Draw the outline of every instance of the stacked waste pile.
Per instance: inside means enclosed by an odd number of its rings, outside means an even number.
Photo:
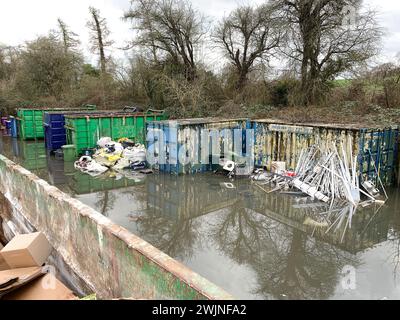
[[[302,150],[297,167],[294,171],[285,170],[284,163],[275,163],[275,169],[270,172],[263,170],[256,171],[252,177],[258,187],[267,193],[278,192],[289,192],[301,196],[306,195],[312,200],[317,200],[326,204],[327,209],[313,217],[319,225],[326,225],[328,233],[333,227],[336,231],[343,226],[345,230],[351,227],[352,218],[359,208],[377,204],[381,207],[388,198],[376,168],[376,172],[380,186],[380,191],[372,181],[359,181],[360,173],[358,166],[357,157],[353,157],[351,149],[346,152],[343,145],[337,146],[333,144],[325,149],[314,146]],[[382,201],[381,192],[387,197]],[[265,189],[270,186],[270,190]]]
[[[82,156],[74,165],[76,169],[95,177],[101,175],[110,170],[124,174],[126,176],[130,174],[125,170],[136,171],[140,171],[146,169],[146,148],[140,144],[136,144],[132,141],[128,139],[121,139],[117,142],[112,141],[112,139],[107,137],[99,140],[97,144],[99,149],[91,156]]]

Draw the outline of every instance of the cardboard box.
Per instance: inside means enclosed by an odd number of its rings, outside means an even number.
[[[272,173],[281,174],[286,171],[286,164],[285,162],[273,161],[271,164],[271,171]]]
[[[51,253],[52,247],[42,232],[35,233],[15,236],[1,251],[1,254],[6,263],[11,269],[35,267],[39,267],[43,265]]]
[[[77,299],[73,292],[51,274],[47,274],[40,277],[23,286],[16,290],[11,293],[4,296],[4,300],[73,300]]]
[[[1,251],[3,248],[3,246],[0,242],[0,271],[8,270],[9,268],[9,267],[2,256]]]
[[[0,298],[5,295],[19,288],[20,287],[25,285],[35,279],[41,276],[45,273],[44,269],[40,267],[35,267],[31,268],[24,268],[2,271],[0,273]]]
[[[2,257],[1,252],[0,254],[0,271],[9,270],[10,268]]]

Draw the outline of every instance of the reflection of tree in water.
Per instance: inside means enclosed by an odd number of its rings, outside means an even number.
[[[113,209],[115,204],[116,199],[115,195],[111,192],[107,190],[106,191],[100,192],[97,196],[98,200],[95,204],[95,206],[99,212],[103,215],[107,217],[108,215],[108,211]]]
[[[330,245],[323,243],[312,238],[306,234],[298,230],[287,230],[287,232],[279,232],[276,237],[282,236],[281,244],[278,251],[269,251],[258,256],[255,260],[254,268],[258,274],[260,286],[258,293],[266,295],[269,293],[275,298],[279,298],[284,295],[290,299],[327,299],[334,294],[342,270],[345,265],[351,265],[355,267],[359,264],[355,257],[336,249]],[[268,241],[275,241],[272,238]]]
[[[333,295],[337,285],[342,268],[349,264],[355,266],[359,263],[350,254],[346,254],[334,248],[330,245],[314,240],[301,231],[294,230],[265,217],[250,210],[246,210],[243,206],[238,205],[230,208],[226,214],[222,214],[217,222],[211,226],[210,234],[214,236],[219,247],[233,259],[241,264],[248,264],[256,272],[258,287],[254,293],[269,298],[282,298],[284,295],[290,299],[326,299]]]
[[[391,252],[390,258],[394,266],[394,276],[396,280],[400,271],[400,216],[397,212],[394,217],[393,222],[393,227],[389,229],[388,240],[390,241],[392,249],[392,254]]]
[[[149,214],[137,221],[137,227],[139,231],[139,234],[143,235],[149,243],[166,253],[170,256],[181,260],[185,260],[189,259],[193,256],[194,252],[193,246],[196,242],[200,234],[195,220],[182,217],[177,219],[173,219],[156,214],[150,213]]]
[[[263,220],[261,216],[252,214],[251,210],[245,209],[241,201],[238,201],[235,205],[229,208],[225,209],[223,214],[218,215],[216,219],[210,222],[210,236],[215,238],[220,251],[230,253],[231,258],[240,264],[244,263],[248,263],[253,259],[254,255],[261,251],[263,247],[263,238],[265,233],[269,233],[275,227],[272,225],[266,225],[260,222]]]

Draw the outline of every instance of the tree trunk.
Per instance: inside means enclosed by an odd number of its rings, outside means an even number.
[[[238,70],[238,76],[239,76],[237,81],[236,88],[240,93],[244,88],[246,85],[247,81],[248,69],[243,67],[242,68]]]
[[[104,47],[102,30],[101,27],[99,20],[96,14],[93,14],[93,16],[95,23],[97,31],[98,39],[99,52],[100,56],[101,71],[103,75],[106,74],[106,59]]]

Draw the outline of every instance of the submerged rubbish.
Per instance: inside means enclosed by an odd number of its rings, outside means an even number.
[[[327,228],[327,233],[333,228],[338,229],[345,223],[345,231],[351,227],[351,221],[359,206],[364,207],[374,204],[384,205],[385,201],[379,199],[381,192],[371,181],[359,182],[360,172],[358,166],[357,157],[353,157],[352,150],[347,154],[343,145],[339,145],[339,150],[335,143],[323,149],[315,146],[302,150],[296,169],[292,171],[286,169],[283,163],[278,162],[273,164],[271,172],[261,169],[256,170],[253,174],[252,179],[258,188],[267,193],[278,192],[293,193],[298,196],[303,194],[328,206],[327,212],[319,213],[305,221],[306,225],[322,228]],[[381,186],[385,195],[387,194],[382,184]],[[265,189],[269,186],[270,190]],[[366,200],[362,201],[363,196]]]
[[[74,163],[74,167],[79,170],[92,176],[97,176],[107,171],[108,171],[109,168],[98,163],[88,156],[84,156]]]
[[[219,169],[214,172],[222,172],[228,176],[229,178],[238,177],[246,177],[251,176],[252,173],[254,168],[253,166],[249,166],[245,158],[241,157],[237,157],[236,156],[237,160],[236,162],[225,158],[221,158],[219,162]]]
[[[117,142],[112,141],[111,138],[105,137],[99,140],[97,144],[99,149],[94,153],[92,157],[88,156],[84,156],[75,162],[75,168],[92,176],[98,176],[110,170],[112,170],[118,173],[114,176],[120,178],[124,176],[129,179],[136,179],[137,177],[129,173],[128,170],[135,171],[145,170],[147,166],[146,159],[146,148],[140,144],[136,144],[132,141],[128,139],[121,139]],[[148,175],[150,172],[146,172]]]

